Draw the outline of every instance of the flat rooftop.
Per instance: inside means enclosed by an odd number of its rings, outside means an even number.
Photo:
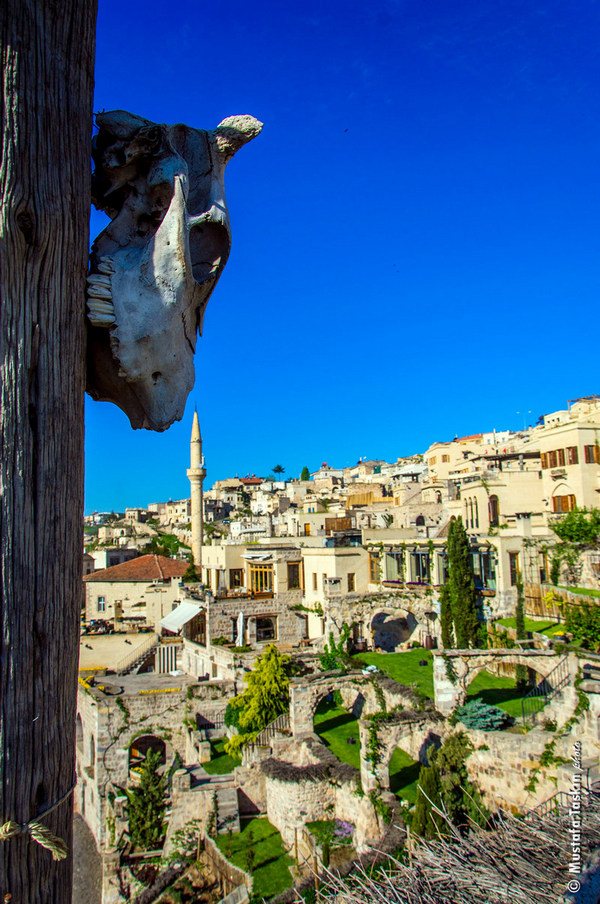
[[[152,635],[144,633],[119,634],[91,634],[82,635],[80,639],[79,670],[90,670],[115,669],[118,663],[126,657],[133,654],[136,649],[141,649],[147,643]]]

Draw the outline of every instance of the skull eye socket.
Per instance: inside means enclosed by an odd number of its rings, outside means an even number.
[[[160,372],[157,371],[152,373],[152,381],[155,386],[158,382],[162,375]]]
[[[228,235],[226,229],[218,223],[203,223],[191,227],[189,234],[189,245],[193,276],[196,283],[201,283],[215,276],[216,268],[225,263],[222,259],[225,251],[228,247]]]

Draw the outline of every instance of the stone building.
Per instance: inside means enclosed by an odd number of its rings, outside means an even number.
[[[144,627],[156,627],[162,618],[184,599],[181,579],[188,566],[186,561],[172,559],[152,554],[139,557],[118,565],[96,571],[84,577],[86,604],[86,620],[99,619],[109,620],[114,619],[116,623]]]

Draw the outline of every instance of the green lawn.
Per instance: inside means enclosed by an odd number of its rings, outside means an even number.
[[[524,623],[526,631],[542,633],[546,634],[550,636],[556,632],[564,630],[564,625],[560,624],[553,620],[533,620],[525,617]],[[496,624],[505,627],[516,628],[516,617],[499,619]]]
[[[314,731],[340,760],[360,769],[360,746],[358,722],[354,715],[336,704],[323,700],[317,708],[314,718]],[[347,738],[356,738],[356,744],[347,743]]]
[[[357,665],[374,665],[383,672],[400,683],[406,686],[416,685],[418,689],[432,699],[434,695],[433,678],[432,653],[422,648],[396,653],[363,653],[352,657]],[[428,666],[419,666],[419,660],[427,660]]]
[[[218,835],[216,841],[219,848],[233,864],[252,874],[254,882],[253,894],[259,898],[271,898],[292,886],[293,880],[289,867],[294,861],[284,849],[280,833],[272,826],[266,818],[253,818],[242,822],[242,829],[240,833]]]
[[[588,588],[572,587],[558,585],[560,589],[566,590],[576,594],[581,595],[593,597],[600,597],[600,590],[592,589]]]
[[[203,768],[210,774],[227,774],[233,771],[233,769],[241,764],[241,759],[236,757],[232,757],[225,753],[224,746],[226,739],[222,738],[211,743],[211,760],[203,764]]]
[[[486,704],[494,705],[515,717],[521,716],[521,700],[524,694],[517,690],[514,678],[495,676],[486,671],[482,671],[474,678],[468,688],[467,701],[474,698],[481,698]]]
[[[400,748],[396,748],[391,758],[389,766],[390,784],[390,789],[396,796],[412,804],[416,803],[417,785],[421,767],[420,763],[413,760],[405,751]]]

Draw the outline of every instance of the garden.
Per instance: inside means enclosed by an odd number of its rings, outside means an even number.
[[[205,771],[210,774],[230,774],[237,766],[241,765],[241,759],[236,756],[232,756],[226,753],[225,749],[226,738],[222,738],[215,741],[211,741],[211,760],[202,764]]]
[[[216,842],[220,850],[232,864],[251,874],[253,878],[253,895],[259,899],[272,897],[292,886],[293,881],[289,866],[293,864],[293,859],[284,849],[280,833],[266,818],[251,818],[242,821],[242,830],[238,833],[229,832],[217,836]]]

